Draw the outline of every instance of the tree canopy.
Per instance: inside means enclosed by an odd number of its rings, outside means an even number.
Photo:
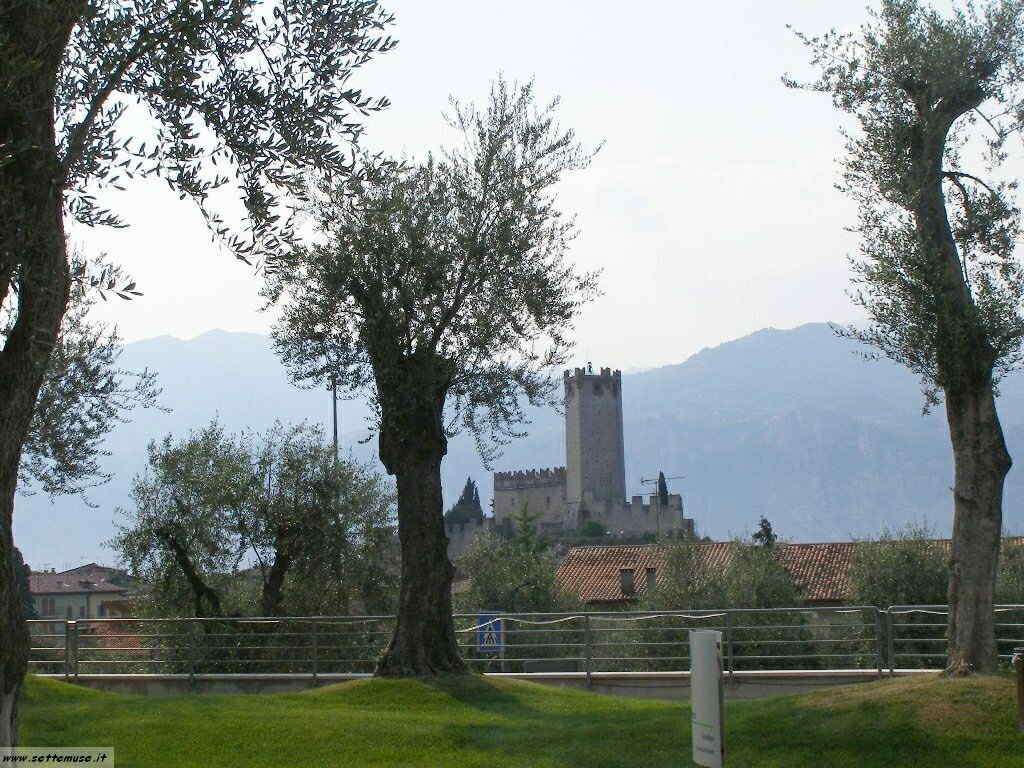
[[[519,435],[513,427],[522,421],[521,394],[532,404],[555,403],[560,383],[550,376],[553,368],[566,363],[576,311],[596,293],[596,274],[577,274],[565,257],[577,226],[558,209],[553,190],[564,174],[587,167],[592,156],[555,119],[559,100],[539,106],[533,83],[518,85],[496,80],[486,111],[454,100],[449,122],[462,139],[460,145],[414,163],[363,156],[364,174],[336,183],[319,183],[312,211],[322,240],[290,250],[267,280],[266,297],[282,309],[272,333],[277,351],[297,384],[328,385],[334,376],[340,388],[369,394],[381,416],[421,399],[420,376],[398,374],[415,361],[439,368],[429,374],[445,392],[445,434],[463,430],[498,443]],[[479,441],[483,456],[490,456],[487,439]]]
[[[837,108],[856,117],[858,132],[844,132],[847,144],[840,187],[858,204],[861,257],[852,259],[855,278],[854,302],[866,310],[871,322],[866,328],[848,328],[846,332],[920,375],[931,404],[943,389],[960,387],[965,380],[1006,373],[1017,365],[1024,336],[1024,280],[1015,254],[1020,212],[1015,203],[1016,180],[998,171],[1008,156],[1006,142],[1024,126],[1024,30],[1020,1],[986,2],[979,12],[973,2],[960,3],[947,18],[918,0],[886,0],[878,11],[869,10],[870,20],[859,34],[831,32],[815,37],[797,34],[812,52],[812,63],[821,69],[820,79],[806,86],[789,79],[788,84],[830,93]],[[949,221],[941,233],[927,234],[926,191],[939,194],[932,217]]]
[[[557,562],[548,542],[537,532],[536,517],[528,514],[524,507],[514,518],[514,526],[508,537],[491,532],[480,534],[471,546],[459,559],[459,567],[468,587],[459,593],[456,604],[461,612],[492,610],[504,612],[546,612],[572,610],[578,602],[575,598],[560,591],[556,582]]]
[[[289,196],[299,192],[306,167],[312,165],[324,173],[347,172],[353,167],[344,147],[359,136],[363,126],[353,118],[388,106],[387,98],[370,98],[349,83],[354,70],[396,43],[382,32],[394,19],[375,2],[348,0],[326,4],[310,0],[205,0],[202,4],[161,0],[60,0],[11,0],[5,3],[5,26],[9,34],[30,18],[40,33],[52,35],[53,104],[58,172],[68,214],[86,224],[124,225],[115,212],[101,207],[95,194],[102,189],[123,189],[136,178],[153,175],[164,179],[180,196],[194,199],[213,228],[241,259],[271,255],[292,230],[287,221]],[[3,113],[31,109],[30,95],[14,91],[12,84],[38,67],[39,51],[25,50],[9,42],[1,50],[11,89],[4,91]],[[248,224],[246,235],[230,234],[228,220],[212,206],[211,193],[236,179]],[[5,145],[14,155],[34,150],[18,140]],[[127,131],[125,118],[146,114],[150,120],[133,120]]]
[[[479,492],[475,482],[471,478],[467,478],[466,484],[458,501],[445,514],[445,524],[465,524],[471,522],[477,523],[483,520],[484,515],[480,502]]]
[[[216,616],[235,613],[278,616],[286,603],[320,612],[327,608],[324,597],[333,597],[333,612],[348,612],[368,594],[376,601],[386,575],[375,564],[384,559],[393,534],[393,498],[380,478],[354,462],[337,462],[320,429],[304,424],[289,426],[277,424],[266,433],[229,435],[215,422],[177,442],[170,435],[150,445],[148,471],[135,479],[132,491],[133,509],[111,543],[134,576],[154,585],[152,599],[163,610],[178,615]],[[256,575],[260,594],[250,598],[229,588],[242,567]],[[225,593],[236,599],[234,604],[225,603]]]

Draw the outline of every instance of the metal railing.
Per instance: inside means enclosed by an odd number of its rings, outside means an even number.
[[[689,629],[716,629],[723,633],[724,664],[728,674],[750,670],[874,670],[879,674],[901,668],[933,668],[945,665],[944,606],[891,606],[887,611],[872,606],[843,606],[654,612],[504,613],[456,614],[454,618],[459,647],[469,666],[484,672],[573,672],[586,673],[679,671],[689,669]],[[395,616],[254,618],[44,619],[29,621],[32,634],[30,666],[35,673],[75,677],[100,674],[170,674],[183,675],[283,673],[311,675],[370,673],[393,632]],[[1024,644],[1024,605],[997,606],[999,657],[1008,660],[1013,646]],[[501,625],[489,624],[484,617],[495,617]]]
[[[946,665],[946,630],[949,611],[948,605],[894,605],[887,608],[885,625],[887,649],[886,656],[890,672],[896,668],[940,669]],[[995,605],[995,623],[996,647],[998,658],[1008,663],[1012,660],[1013,647],[1024,643],[1024,605],[1016,604]]]

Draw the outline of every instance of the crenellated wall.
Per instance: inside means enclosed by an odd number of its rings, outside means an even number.
[[[630,502],[624,504],[619,512],[613,512],[601,521],[613,536],[628,536],[652,533],[657,534],[690,537],[694,537],[694,520],[685,517],[681,494],[668,494],[668,505],[661,507],[657,495],[650,495],[646,503],[643,496],[633,496]]]
[[[559,527],[563,526],[566,507],[565,472],[564,466],[547,469],[494,473],[494,517],[497,525],[511,525],[514,518],[521,513],[525,505],[530,515],[537,515],[539,524],[547,526],[555,524]]]
[[[513,471],[509,472],[494,472],[494,490],[516,490],[525,488],[548,487],[565,482],[565,467]]]

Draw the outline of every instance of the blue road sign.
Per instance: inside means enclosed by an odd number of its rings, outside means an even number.
[[[482,653],[501,653],[504,649],[504,640],[503,621],[493,615],[478,615],[476,623],[478,627],[476,634],[476,640],[477,650]]]

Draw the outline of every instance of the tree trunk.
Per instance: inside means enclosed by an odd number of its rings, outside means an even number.
[[[457,649],[452,617],[451,586],[454,569],[447,556],[447,539],[443,525],[440,472],[441,454],[435,460],[406,464],[397,472],[399,533],[402,555],[401,582],[397,623],[393,637],[375,672],[382,676],[424,676],[467,671]]]
[[[0,354],[0,748],[17,743],[17,696],[27,668],[29,637],[13,566],[13,509],[22,449],[30,426],[38,394],[67,303],[70,280],[63,223],[63,178],[57,153],[54,120],[54,96],[57,72],[73,26],[85,5],[85,0],[56,0],[50,3],[0,3],[0,71],[5,72],[0,85],[0,144],[8,155],[0,166],[0,302],[12,307],[12,284],[17,287],[17,316]]]
[[[994,672],[997,660],[993,610],[993,597],[1001,539],[1003,485],[1012,462],[1006,447],[995,404],[992,386],[988,385],[972,391],[954,394],[946,393],[946,408],[955,463],[954,518],[950,562],[948,648],[947,674],[960,675],[976,672]]]
[[[291,567],[293,559],[287,548],[290,544],[290,535],[279,530],[277,537],[277,548],[272,566],[264,581],[261,598],[261,616],[276,616],[280,614],[284,580]]]
[[[208,585],[195,568],[187,550],[170,528],[160,527],[153,532],[170,550],[190,587],[193,595],[195,616],[199,618],[208,617],[221,617],[223,613],[218,592]],[[179,499],[174,499],[180,510],[183,506]]]
[[[444,528],[440,468],[447,446],[443,422],[443,410],[447,386],[438,380],[432,361],[408,360],[408,366],[396,366],[387,377],[378,377],[378,395],[384,386],[379,442],[381,459],[389,473],[396,476],[401,557],[401,581],[397,621],[393,636],[376,669],[376,675],[397,677],[428,676],[446,673],[465,673],[467,669],[458,651],[452,617],[451,586],[454,570],[447,554],[448,541]],[[383,380],[396,386],[390,397]]]
[[[935,108],[935,95],[920,99],[924,116],[915,163],[920,189],[913,211],[922,252],[928,263],[926,285],[934,315],[936,384],[943,390],[954,458],[954,518],[950,556],[949,607],[947,675],[994,671],[996,660],[993,612],[993,597],[1001,535],[1003,483],[1011,464],[995,405],[992,377],[998,358],[988,328],[975,303],[963,261],[949,221],[943,187],[945,150],[949,129],[956,120],[980,104],[984,96],[981,86],[947,94]]]
[[[13,544],[9,522],[0,533],[0,612],[0,692],[0,748],[17,745],[17,701],[21,683],[27,670],[29,636],[22,609],[21,598],[17,588],[17,575],[14,571]],[[5,513],[11,508],[8,503]]]

